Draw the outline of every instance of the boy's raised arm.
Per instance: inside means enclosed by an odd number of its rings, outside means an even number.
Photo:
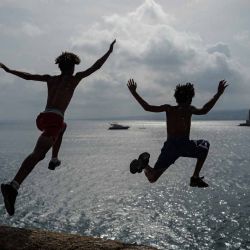
[[[114,40],[111,44],[109,50],[99,59],[94,63],[91,67],[84,71],[76,73],[76,78],[80,79],[79,80],[79,81],[95,72],[97,70],[101,68],[102,66],[106,61],[111,53],[112,53],[114,45],[116,42],[116,40]]]
[[[135,83],[133,79],[130,79],[127,85],[131,93],[138,102],[143,108],[144,110],[152,112],[164,112],[168,110],[169,105],[154,106],[147,103],[136,91],[137,86],[136,81]]]
[[[4,69],[6,72],[17,76],[26,80],[41,81],[47,82],[49,80],[50,76],[48,75],[44,75],[32,74],[20,71],[12,70],[10,69],[2,63],[0,63],[0,68]]]
[[[192,113],[196,115],[202,115],[206,114],[213,108],[215,104],[223,93],[224,93],[224,91],[228,85],[226,80],[221,80],[219,83],[217,92],[212,99],[208,102],[200,109],[193,107],[192,108]]]

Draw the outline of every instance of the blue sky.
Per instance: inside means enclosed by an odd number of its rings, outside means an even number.
[[[75,70],[84,70],[105,53],[113,39],[117,38],[117,43],[113,53],[100,71],[83,81],[76,91],[69,109],[65,116],[69,118],[100,118],[116,116],[145,115],[143,111],[130,95],[126,87],[126,81],[133,76],[138,84],[138,91],[148,102],[156,105],[166,103],[175,104],[173,94],[177,83],[194,82],[196,90],[196,96],[193,102],[195,106],[201,106],[215,93],[219,79],[227,79],[230,85],[225,94],[217,104],[215,109],[235,109],[250,108],[249,100],[250,90],[249,82],[250,78],[249,70],[250,66],[250,31],[249,27],[250,19],[249,12],[250,2],[245,0],[223,0],[219,1],[211,0],[153,0],[116,1],[106,0],[99,1],[93,0],[33,0],[0,0],[0,61],[10,68],[39,73],[59,74],[57,67],[54,63],[54,59],[63,51],[67,50],[78,54],[83,61]],[[26,82],[0,70],[1,99],[0,114],[1,120],[10,119],[33,119],[44,107],[46,100],[46,84],[37,82]]]

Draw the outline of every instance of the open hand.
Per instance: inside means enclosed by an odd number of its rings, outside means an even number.
[[[228,85],[226,80],[221,80],[219,83],[218,87],[218,91],[217,91],[221,96]]]
[[[137,87],[136,81],[135,83],[133,79],[129,79],[128,83],[127,84],[128,87],[131,92],[135,92]]]
[[[111,43],[109,51],[112,52],[113,50],[114,44],[116,43],[116,39]]]

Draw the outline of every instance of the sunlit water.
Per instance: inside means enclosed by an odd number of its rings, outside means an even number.
[[[194,250],[209,249],[250,249],[250,143],[250,128],[237,126],[239,121],[197,121],[193,122],[191,137],[208,139],[211,144],[210,151],[202,173],[210,185],[208,189],[189,188],[189,179],[193,171],[195,163],[194,159],[181,158],[164,173],[157,183],[150,185],[143,174],[131,175],[128,168],[131,160],[137,157],[140,152],[147,151],[151,154],[150,163],[153,165],[157,158],[166,136],[165,122],[137,122],[133,121],[121,122],[132,127],[126,131],[108,131],[109,122],[101,121],[69,121],[60,154],[62,165],[55,172],[47,169],[50,153],[34,170],[24,183],[20,190],[16,205],[16,213],[14,217],[7,216],[3,206],[3,200],[0,196],[0,223],[19,227],[47,229],[120,240],[129,243],[136,243],[154,246],[160,249],[189,249]],[[36,139],[39,134],[34,125],[30,123],[0,123],[0,181],[4,182],[13,178],[22,161],[32,150]]]

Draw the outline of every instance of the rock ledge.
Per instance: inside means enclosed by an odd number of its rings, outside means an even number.
[[[63,233],[59,233],[34,229],[27,229],[17,228],[6,226],[0,226],[0,249],[3,250],[79,250],[143,250],[156,250],[156,248],[131,244],[126,244],[118,241],[108,240],[86,236],[75,235]]]

